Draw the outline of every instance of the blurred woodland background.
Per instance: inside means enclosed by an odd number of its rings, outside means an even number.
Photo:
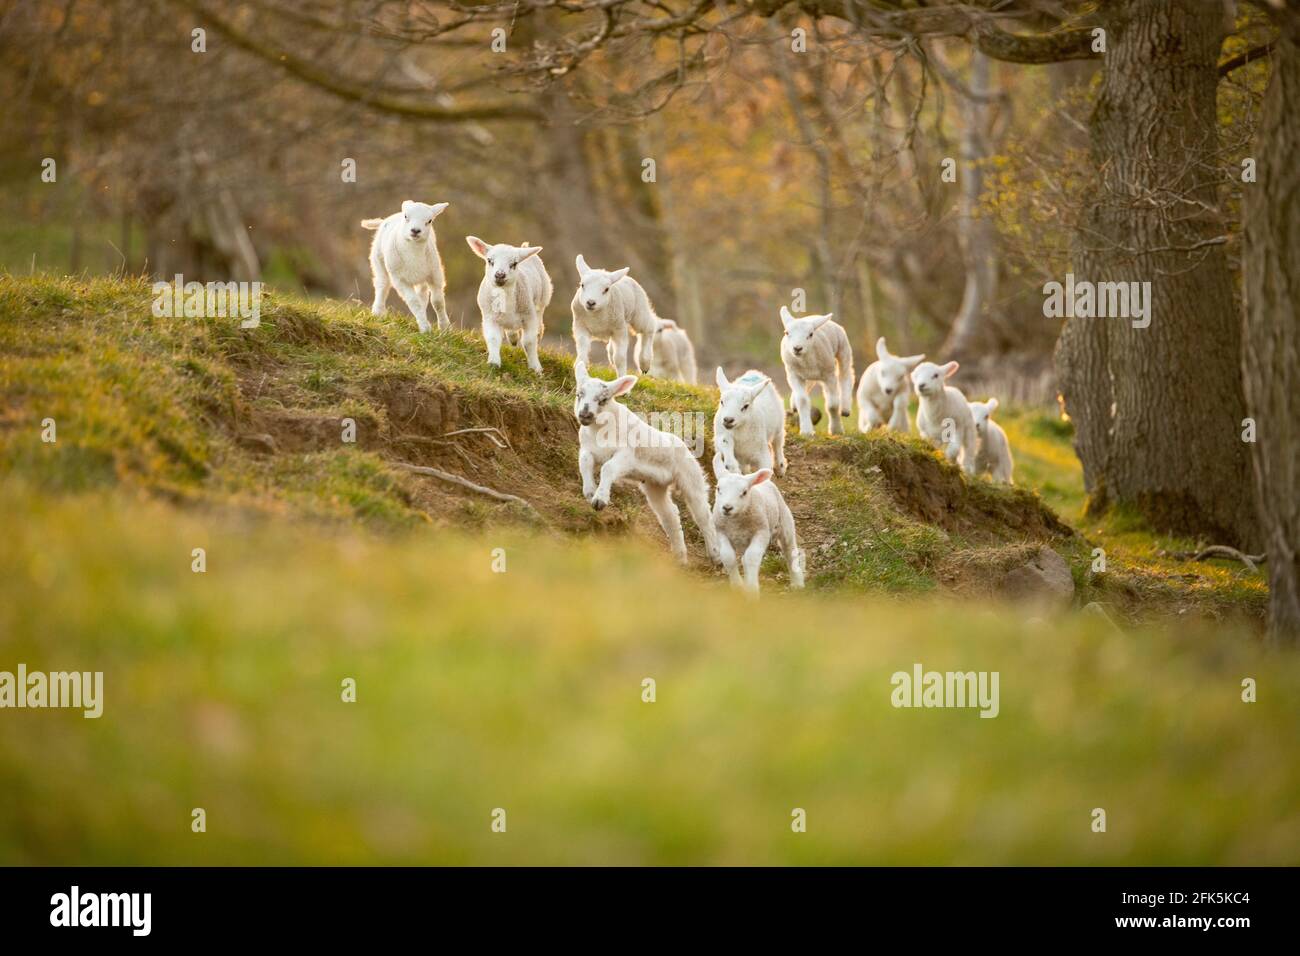
[[[453,323],[474,328],[480,265],[462,238],[538,243],[556,284],[547,341],[566,349],[576,253],[600,267],[630,266],[661,312],[689,329],[705,369],[776,368],[779,308],[804,289],[807,311],[833,311],[852,337],[860,374],[882,334],[896,353],[962,360],[961,387],[1023,403],[1064,403],[1095,507],[1132,502],[1156,526],[1269,552],[1275,618],[1299,627],[1295,314],[1300,268],[1285,231],[1296,221],[1294,96],[1300,91],[1296,4],[1223,0],[750,0],[523,0],[507,3],[400,0],[5,0],[0,3],[0,266],[16,274],[34,270],[182,274],[189,280],[263,279],[277,287],[364,301],[370,296],[363,217],[391,214],[405,198],[453,204],[437,223]],[[1044,318],[1042,285],[1072,272],[1102,280],[1153,281],[1158,312],[1151,330]],[[51,189],[39,176],[47,156],[73,189]],[[1266,435],[1253,445],[1240,437],[1248,413]]]

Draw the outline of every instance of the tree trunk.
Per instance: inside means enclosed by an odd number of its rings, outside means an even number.
[[[1106,33],[1103,79],[1090,123],[1096,182],[1076,236],[1075,281],[1150,283],[1150,325],[1139,329],[1127,318],[1069,318],[1058,345],[1057,358],[1065,409],[1077,425],[1076,445],[1093,507],[1117,503],[1134,506],[1154,528],[1248,548],[1259,544],[1254,502],[1247,493],[1250,455],[1241,435],[1245,404],[1240,366],[1241,326],[1228,265],[1221,243],[1224,230],[1218,211],[1217,62],[1224,30],[1222,6],[1202,0],[1118,0],[1099,9]]]
[[[1253,157],[1257,165],[1257,182],[1244,185],[1246,303],[1243,366],[1247,406],[1257,426],[1257,440],[1251,447],[1256,492],[1270,579],[1269,628],[1273,638],[1300,641],[1300,316],[1300,167],[1300,121],[1295,104],[1300,103],[1300,12],[1294,8],[1280,17],[1281,35],[1273,56],[1273,73],[1266,95]]]
[[[960,308],[940,353],[947,358],[967,358],[975,345],[988,342],[987,325],[998,279],[997,236],[992,223],[979,209],[984,183],[983,167],[979,164],[989,155],[991,76],[991,60],[985,55],[972,47],[969,80],[969,96],[962,102],[963,126],[961,142],[960,193],[958,227],[959,241],[966,273],[964,292]]]

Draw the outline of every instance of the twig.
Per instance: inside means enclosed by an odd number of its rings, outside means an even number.
[[[1266,562],[1267,558],[1266,554],[1250,555],[1228,546],[1214,545],[1205,548],[1197,552],[1170,552],[1169,556],[1178,560],[1202,561],[1207,559],[1216,557],[1234,559],[1240,561],[1252,572],[1258,571],[1257,565]]]
[[[494,426],[481,426],[464,428],[444,433],[444,438],[462,434],[477,433],[484,433],[500,448],[507,448],[513,450],[506,435],[498,428]]]
[[[535,507],[528,501],[518,496],[496,490],[486,486],[474,483],[460,476],[431,467],[417,465],[405,462],[397,461],[395,465],[415,473],[436,478],[500,501],[517,503],[522,505],[540,520],[541,516]]]

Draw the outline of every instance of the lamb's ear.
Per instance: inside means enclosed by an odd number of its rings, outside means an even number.
[[[875,348],[878,359],[884,361],[891,357],[886,344],[886,340],[883,336],[877,339]]]
[[[770,377],[764,376],[761,383],[750,390],[749,401],[754,401],[760,393],[772,383]]]
[[[788,327],[791,322],[795,321],[795,318],[787,307],[783,305],[780,310],[780,316],[783,326]]]
[[[486,259],[486,254],[489,247],[484,241],[474,236],[466,236],[467,243],[473,252],[481,258]]]
[[[432,210],[430,217],[430,221],[436,218],[449,207],[449,202],[440,202],[442,203],[433,204],[431,208]]]
[[[828,314],[817,316],[814,327],[814,331],[820,328],[833,318],[833,313],[828,313]]]
[[[401,210],[403,214],[407,214],[410,208],[414,205],[413,201],[408,199],[404,201],[401,206]]]
[[[913,370],[925,359],[925,353],[901,358],[898,360],[907,368]]]
[[[585,277],[591,270],[586,263],[582,254],[577,254],[575,262],[580,277]]]
[[[517,262],[521,262],[541,252],[543,248],[539,246],[537,247],[525,247]]]
[[[613,389],[612,394],[614,398],[625,394],[630,391],[637,381],[637,376],[630,375],[626,375],[612,382],[611,385]]]
[[[626,277],[630,271],[630,267],[625,267],[610,273],[610,283],[611,285]]]
[[[959,370],[959,363],[956,361],[951,361],[942,366],[942,370],[945,378],[949,378]]]
[[[996,397],[992,397],[986,402],[990,415],[997,410],[999,403],[998,399]]]
[[[589,377],[588,374],[586,362],[581,359],[577,359],[574,364],[574,372],[576,381],[579,385]]]
[[[720,390],[725,390],[730,384],[722,367],[720,366],[716,368],[715,379],[717,385]]]
[[[750,482],[750,488],[767,481],[772,477],[773,473],[772,469],[767,468],[763,468],[749,476]]]

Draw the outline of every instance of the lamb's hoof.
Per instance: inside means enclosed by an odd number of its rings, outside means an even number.
[[[847,418],[850,417],[851,412],[847,411],[841,411],[841,417]]]
[[[608,503],[606,500],[599,498],[592,499],[592,506],[597,512],[601,511],[606,507]]]

